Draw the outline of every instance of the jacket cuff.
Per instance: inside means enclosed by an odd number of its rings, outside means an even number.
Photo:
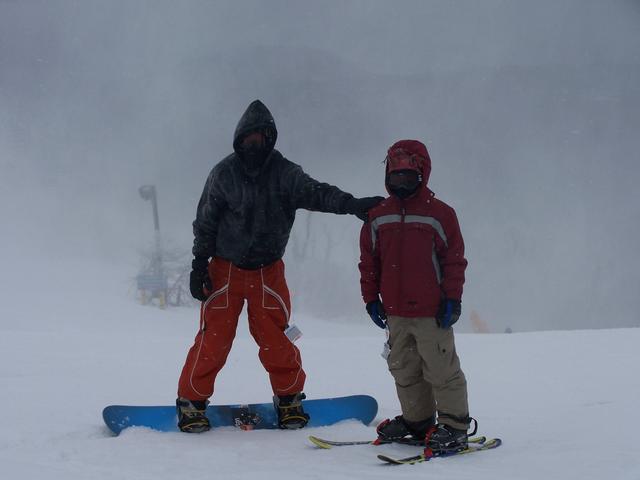
[[[209,261],[209,257],[201,256],[200,257],[199,255],[194,257],[192,261],[192,269],[196,270],[201,269],[205,269],[208,267]]]
[[[363,294],[363,299],[365,304],[367,304],[373,301],[379,300],[379,294],[376,293],[375,295],[370,295],[372,294],[367,295]]]

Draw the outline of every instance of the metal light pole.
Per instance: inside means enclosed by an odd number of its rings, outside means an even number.
[[[155,185],[144,185],[139,188],[139,193],[142,199],[151,201],[153,210],[155,238],[155,247],[154,258],[158,264],[153,267],[160,266],[162,258],[161,249],[160,231],[158,210],[156,189]]]
[[[165,308],[166,303],[167,282],[162,263],[162,253],[158,210],[156,189],[155,185],[144,185],[139,188],[139,193],[142,199],[147,201],[151,201],[152,205],[154,221],[154,234],[155,246],[152,258],[150,272],[142,273],[137,276],[138,288],[141,292],[143,303],[147,303],[147,292],[150,292],[151,296],[159,298],[161,308]]]

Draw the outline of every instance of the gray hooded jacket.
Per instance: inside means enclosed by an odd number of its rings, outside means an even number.
[[[198,205],[196,219],[193,223],[194,237],[193,254],[197,257],[219,257],[230,261],[240,268],[257,269],[279,260],[284,254],[297,209],[343,214],[349,213],[348,205],[353,196],[329,184],[318,182],[305,173],[300,166],[288,160],[278,151],[273,148],[277,135],[274,119],[265,105],[257,100],[252,102],[238,123],[234,136],[234,152],[215,165],[208,177]],[[258,171],[250,171],[240,152],[240,143],[249,132],[271,128],[270,153]]]

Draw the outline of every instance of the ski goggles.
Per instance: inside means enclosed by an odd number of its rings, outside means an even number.
[[[239,148],[242,151],[246,151],[269,147],[273,147],[276,137],[276,133],[274,129],[270,127],[256,130],[247,134],[240,143]]]
[[[266,143],[265,135],[261,132],[253,132],[245,136],[240,145],[241,150],[249,150],[264,147]]]
[[[392,189],[403,189],[413,191],[422,183],[422,175],[414,170],[406,170],[396,170],[387,174],[386,182],[388,187]]]

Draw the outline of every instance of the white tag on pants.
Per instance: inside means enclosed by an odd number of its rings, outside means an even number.
[[[383,351],[381,353],[382,359],[383,357],[386,361],[387,360],[390,354],[391,350],[391,348],[388,342],[385,342],[383,347]]]
[[[284,332],[288,339],[293,343],[302,336],[302,333],[300,329],[295,325],[290,325]]]

